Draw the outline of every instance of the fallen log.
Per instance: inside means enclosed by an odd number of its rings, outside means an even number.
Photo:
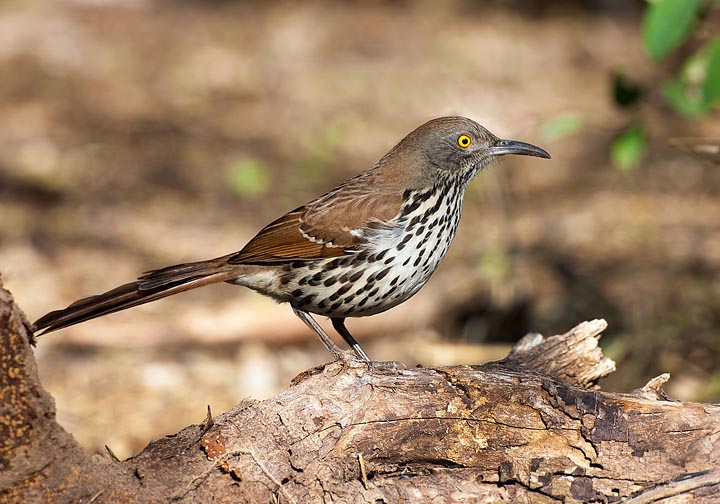
[[[390,365],[369,367],[348,353],[342,360],[301,373],[283,393],[265,401],[245,400],[230,411],[151,443],[140,453],[124,461],[93,454],[79,445],[56,421],[53,400],[39,383],[28,322],[9,293],[0,288],[0,502],[271,502],[294,503],[331,502],[634,502],[717,502],[720,498],[720,406],[677,402],[667,397],[661,388],[665,375],[628,394],[600,391],[596,381],[614,370],[614,362],[604,357],[596,342],[607,325],[601,319],[583,323],[565,334],[546,338],[532,333],[521,340],[504,360],[478,365],[409,369]]]

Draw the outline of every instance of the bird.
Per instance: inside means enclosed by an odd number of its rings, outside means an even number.
[[[82,322],[210,284],[225,282],[249,288],[290,306],[294,313],[316,334],[336,361],[345,354],[311,315],[329,317],[334,328],[360,360],[372,362],[345,326],[345,318],[371,316],[388,310],[408,300],[425,285],[444,257],[457,231],[465,190],[471,180],[497,158],[506,155],[523,155],[549,159],[550,155],[540,147],[520,141],[501,139],[473,120],[463,117],[453,116],[432,119],[410,132],[372,166],[321,196],[287,213],[264,227],[239,251],[212,259],[174,265],[146,272],[135,280],[101,294],[81,299],[63,309],[49,312],[33,324],[37,336]]]

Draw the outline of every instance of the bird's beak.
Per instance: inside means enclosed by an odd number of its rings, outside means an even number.
[[[539,157],[549,159],[551,158],[550,154],[543,149],[534,145],[520,141],[499,139],[493,146],[489,147],[489,153],[493,156],[507,155],[508,154],[523,155]]]

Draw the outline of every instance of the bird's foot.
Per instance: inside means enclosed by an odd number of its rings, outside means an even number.
[[[344,351],[340,350],[335,361],[354,368],[367,366],[370,370],[374,370],[388,372],[395,372],[407,369],[407,367],[403,362],[397,361],[379,361],[367,360],[357,355],[357,353],[351,350]]]
[[[339,350],[332,355],[335,361],[351,367],[360,367],[368,365],[371,361],[368,360],[358,355],[355,351],[351,350]]]
[[[405,370],[407,367],[403,362],[399,361],[371,361],[366,363],[370,369],[393,373]]]

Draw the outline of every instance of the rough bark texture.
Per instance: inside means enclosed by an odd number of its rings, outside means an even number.
[[[505,360],[484,365],[426,369],[372,369],[348,355],[344,360],[302,373],[284,393],[264,401],[244,401],[228,413],[149,444],[140,454],[122,462],[94,455],[81,447],[55,421],[53,401],[39,384],[26,321],[7,291],[0,289],[0,395],[0,502],[373,502],[617,502],[715,502],[720,500],[720,406],[669,401],[659,387],[668,377],[661,376],[631,394],[606,393],[597,389],[596,381],[614,369],[614,363],[603,356],[596,343],[606,323],[600,320],[583,323],[564,335],[547,338],[532,334],[521,340]]]

